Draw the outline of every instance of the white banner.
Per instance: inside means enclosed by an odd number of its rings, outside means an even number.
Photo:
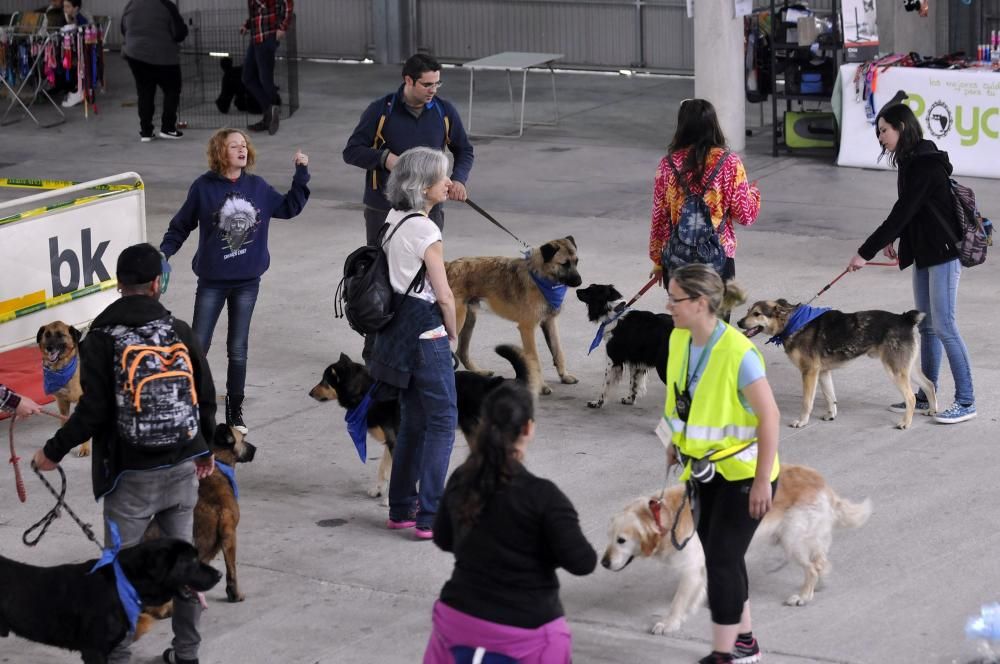
[[[1000,159],[996,158],[1000,143],[1000,76],[990,73],[965,70],[945,70],[921,68],[891,67],[877,75],[874,108],[875,114],[901,90],[909,96],[906,101],[918,119],[925,138],[934,141],[939,149],[947,151],[956,175],[1000,178]],[[887,158],[877,162],[881,149],[875,134],[875,127],[866,115],[865,104],[855,92],[854,77],[858,64],[841,65],[840,74],[843,89],[838,165],[889,169]]]
[[[78,327],[84,326],[117,297],[115,271],[118,254],[127,246],[145,241],[144,191],[138,188],[130,191],[108,193],[95,200],[49,210],[41,214],[25,213],[25,218],[0,224],[0,260],[4,273],[0,283],[0,351],[34,342],[39,327],[57,319]],[[33,199],[43,198],[43,205],[67,200],[64,190],[57,190]],[[2,207],[17,206],[17,200]]]

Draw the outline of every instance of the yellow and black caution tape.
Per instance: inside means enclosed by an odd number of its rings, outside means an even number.
[[[93,195],[79,198],[67,201],[63,201],[49,205],[17,213],[4,217],[0,217],[0,226],[33,217],[42,215],[49,212],[60,209],[77,206],[92,202],[101,199],[115,196],[120,194],[120,191],[109,191]]]
[[[84,182],[42,179],[12,178],[0,178],[0,187],[37,189],[46,190],[53,190],[81,184]],[[128,191],[145,188],[142,180],[138,180],[132,184],[115,184],[95,185],[92,189],[103,191]]]
[[[117,279],[113,278],[72,292],[60,295],[14,311],[0,313],[0,324],[4,323],[47,309],[96,293],[113,288],[117,285]]]

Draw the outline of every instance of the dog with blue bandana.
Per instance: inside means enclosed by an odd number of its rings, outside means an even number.
[[[460,258],[446,263],[447,278],[456,300],[456,321],[459,332],[456,356],[468,370],[486,374],[469,357],[469,347],[476,322],[477,309],[484,303],[493,313],[517,324],[529,372],[529,387],[537,394],[551,394],[551,388],[544,383],[536,343],[536,328],[541,328],[562,384],[576,384],[578,380],[567,371],[558,331],[557,320],[567,288],[576,288],[582,284],[578,263],[577,245],[572,235],[547,242],[518,258],[494,256]]]
[[[934,386],[922,372],[917,361],[920,352],[916,327],[925,315],[915,309],[900,314],[879,310],[872,310],[849,313],[831,309],[791,303],[783,299],[755,301],[745,316],[736,323],[748,338],[765,331],[770,337],[767,342],[783,347],[790,360],[802,373],[803,395],[800,416],[790,424],[794,428],[804,427],[809,422],[817,386],[821,389],[829,408],[822,420],[833,420],[838,412],[831,371],[847,362],[863,355],[879,359],[904,398],[904,416],[895,426],[900,429],[910,428],[917,401],[910,379],[921,388],[929,403],[929,414],[933,414],[937,406]]]
[[[61,321],[55,321],[41,327],[38,331],[36,339],[42,358],[43,385],[45,393],[55,397],[60,414],[64,417],[69,417],[71,404],[78,403],[83,393],[81,384],[78,348],[82,333],[76,328]],[[90,442],[88,441],[78,447],[78,456],[85,457],[90,455]]]

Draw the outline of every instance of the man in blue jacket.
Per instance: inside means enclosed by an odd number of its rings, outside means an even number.
[[[386,181],[399,155],[408,149],[419,146],[450,150],[455,155],[448,199],[466,201],[466,184],[474,159],[473,149],[457,111],[452,104],[436,96],[441,83],[441,66],[435,59],[423,54],[415,54],[405,62],[402,71],[403,83],[397,91],[373,101],[362,115],[343,152],[345,162],[366,170],[364,205],[367,244],[373,245],[391,207],[383,192]],[[431,210],[430,217],[443,231],[444,216],[442,206],[438,205]]]

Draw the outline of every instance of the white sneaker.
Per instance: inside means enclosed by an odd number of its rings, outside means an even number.
[[[78,91],[74,92],[70,92],[62,103],[61,106],[65,108],[73,107],[81,103],[84,98],[82,93]]]

